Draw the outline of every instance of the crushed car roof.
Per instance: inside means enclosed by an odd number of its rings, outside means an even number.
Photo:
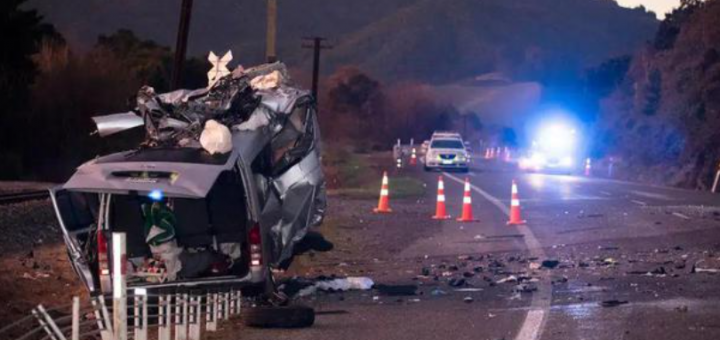
[[[126,193],[137,192],[141,194],[160,189],[168,196],[195,198],[204,198],[221,172],[232,169],[238,161],[248,165],[268,143],[274,132],[279,131],[298,100],[309,96],[309,92],[294,87],[290,84],[285,65],[281,63],[273,63],[246,69],[239,68],[216,82],[207,89],[179,90],[157,95],[152,87],[145,86],[140,89],[137,96],[137,107],[131,112],[94,117],[100,136],[105,136],[141,126],[145,127],[146,139],[138,149],[97,158],[82,165],[63,187],[69,190],[92,192]],[[230,152],[210,154],[201,144],[200,137],[206,122],[213,120],[228,128],[231,133],[228,138],[233,147]]]

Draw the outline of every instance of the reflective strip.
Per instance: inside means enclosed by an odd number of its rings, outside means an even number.
[[[511,202],[511,206],[520,206],[520,202],[519,199],[512,199]]]
[[[470,183],[466,181],[465,183],[464,190],[466,192],[470,192],[471,188],[470,190]]]
[[[445,202],[445,196],[443,195],[438,195],[437,200],[439,202]]]
[[[382,189],[380,194],[382,195],[380,196],[388,196],[388,191],[389,193],[388,189]]]
[[[463,203],[466,204],[471,204],[472,202],[471,197],[469,196],[465,196],[463,199]]]
[[[438,184],[438,189],[440,190],[444,190],[444,184],[441,180]]]
[[[514,194],[518,194],[518,190],[516,185],[514,183],[512,186],[511,193]]]
[[[388,186],[388,180],[387,176],[384,176],[382,180],[382,185],[386,186],[387,184]]]

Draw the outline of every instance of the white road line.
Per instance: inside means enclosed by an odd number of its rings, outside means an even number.
[[[647,206],[647,203],[642,201],[636,200],[631,200],[631,202],[635,203],[642,206]]]
[[[469,172],[468,175],[474,177],[476,176],[476,174],[472,172]]]
[[[605,191],[600,191],[601,194],[608,196],[612,196],[613,195],[609,192]]]
[[[532,297],[530,309],[526,315],[519,332],[514,340],[539,340],[547,320],[547,316],[551,305],[552,291],[552,286],[550,283],[548,270],[540,273],[541,279],[538,283],[538,290]],[[532,257],[545,258],[547,257],[543,250],[542,246],[530,228],[524,225],[514,227],[524,236],[523,240]],[[509,208],[498,199],[475,185],[471,185],[472,190],[478,193],[503,212],[506,216],[510,215]],[[450,179],[460,184],[464,184],[463,180],[448,173],[443,173]]]
[[[672,212],[672,216],[673,215],[682,219],[688,220],[692,219],[690,217],[684,214],[677,212]]]
[[[653,193],[644,191],[633,190],[631,193],[638,196],[654,199],[665,200],[671,200],[673,199],[667,196],[668,195]]]

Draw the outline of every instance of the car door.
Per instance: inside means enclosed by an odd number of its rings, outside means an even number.
[[[321,164],[318,123],[313,102],[299,100],[284,126],[283,130],[276,135],[271,143],[273,171],[271,177],[272,188],[270,197],[263,211],[264,220],[272,220],[270,231],[273,241],[273,263],[279,263],[286,260],[292,256],[293,246],[303,238],[310,226],[318,225],[322,222],[326,206],[325,185]]]
[[[64,240],[66,244],[71,264],[78,276],[90,291],[95,291],[96,285],[92,269],[96,255],[91,251],[93,244],[91,235],[95,228],[99,203],[96,194],[90,194],[74,192],[59,188],[50,189],[50,195],[58,221],[62,231]]]

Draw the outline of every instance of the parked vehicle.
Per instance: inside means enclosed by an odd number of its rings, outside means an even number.
[[[458,133],[448,132],[435,132],[431,138],[425,158],[424,167],[426,171],[437,170],[458,170],[466,172],[469,170],[469,165],[470,159],[469,154],[462,139]]]

